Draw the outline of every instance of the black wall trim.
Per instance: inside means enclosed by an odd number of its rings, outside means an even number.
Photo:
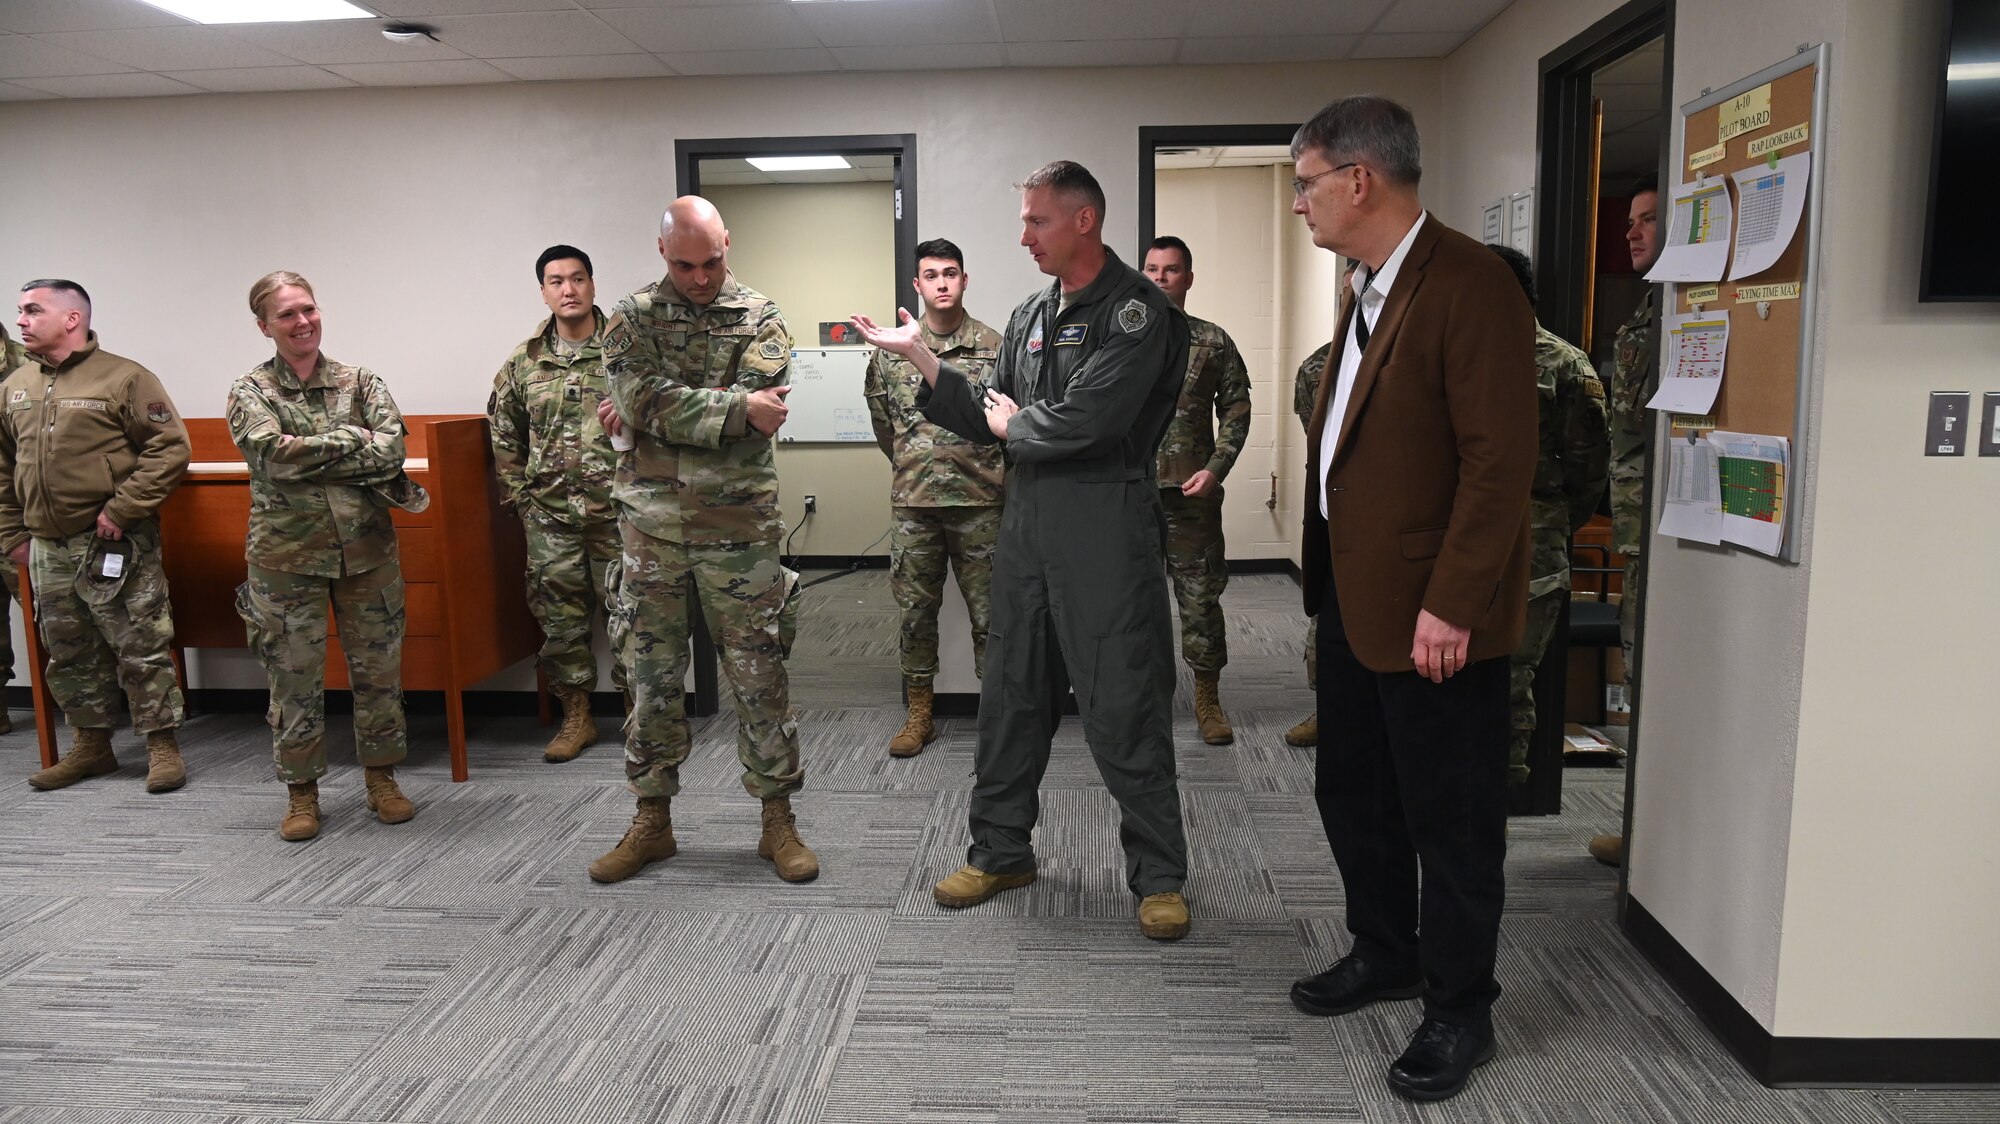
[[[1138,241],[1134,248],[1135,257],[1129,263],[1136,269],[1143,264],[1144,249],[1159,232],[1155,229],[1156,202],[1155,161],[1157,150],[1164,147],[1224,145],[1290,145],[1299,124],[1263,124],[1142,126],[1139,130],[1138,201]]]
[[[2000,1039],[1920,1039],[1777,1037],[1767,1032],[1635,898],[1628,898],[1622,926],[1627,936],[1756,1079],[1770,1087],[1939,1086],[2000,1086]]]
[[[886,554],[878,555],[808,555],[786,556],[785,563],[795,569],[803,571],[874,569],[887,570],[890,565],[890,559]]]
[[[1302,575],[1297,565],[1288,558],[1253,558],[1227,560],[1227,571],[1232,574],[1284,574],[1292,576],[1296,580],[1302,580]]]

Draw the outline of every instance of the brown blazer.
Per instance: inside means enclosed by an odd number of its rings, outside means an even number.
[[[1419,608],[1471,632],[1469,660],[1508,656],[1518,647],[1524,629],[1530,561],[1529,499],[1538,447],[1534,315],[1514,274],[1495,253],[1427,215],[1393,283],[1359,366],[1327,483],[1329,518],[1322,518],[1318,496],[1321,438],[1351,317],[1352,289],[1343,285],[1336,336],[1308,429],[1303,575],[1306,611],[1318,613],[1331,564],[1347,641],[1362,664],[1379,673],[1412,670],[1411,650]]]

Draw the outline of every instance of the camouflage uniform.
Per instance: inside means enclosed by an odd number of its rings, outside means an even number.
[[[865,390],[875,437],[892,466],[891,591],[901,611],[900,660],[904,681],[913,686],[929,686],[938,672],[938,620],[948,563],[954,571],[970,617],[976,673],[982,675],[990,612],[990,580],[1004,494],[1004,457],[998,447],[977,445],[925,420],[915,401],[924,379],[911,362],[886,351],[876,350],[866,367]],[[954,333],[943,337],[922,326],[924,344],[982,385],[997,358],[1002,336],[995,330],[968,315]]]
[[[698,601],[716,640],[738,717],[737,745],[746,790],[763,799],[789,795],[803,783],[796,718],[789,703],[782,624],[793,585],[778,561],[782,532],[772,440],[747,424],[748,393],[787,383],[792,339],[777,306],[729,276],[706,308],[690,305],[666,280],[621,299],[605,332],[602,359],[618,412],[634,433],[636,448],[619,460],[612,496],[619,507],[623,567],[614,610],[620,655],[630,675],[632,712],[627,726],[626,773],[630,789],[641,798],[677,795],[679,767],[692,748],[683,697],[691,601]]]
[[[601,353],[604,316],[593,308],[597,330],[570,354],[558,345],[554,316],[544,321],[535,335],[517,347],[497,374],[487,407],[496,469],[505,503],[521,517],[527,548],[527,601],[544,637],[537,663],[551,684],[592,690],[599,675],[591,640],[591,623],[609,607],[611,573],[619,567],[620,548],[611,488],[618,457],[600,423],[596,407],[608,394]],[[612,660],[612,683],[621,692],[627,682],[622,662]]]
[[[1611,465],[1612,549],[1626,558],[1620,618],[1627,684],[1636,684],[1638,672],[1634,642],[1640,588],[1639,561],[1647,514],[1645,488],[1652,420],[1644,404],[1650,396],[1657,371],[1658,322],[1657,289],[1649,288],[1645,298],[1615,337],[1615,367],[1608,395]]]
[[[420,509],[427,499],[403,474],[406,426],[384,382],[370,370],[336,362],[321,354],[311,377],[302,382],[287,362],[274,356],[237,380],[229,392],[227,411],[232,438],[244,455],[251,477],[251,503],[246,550],[248,577],[236,596],[250,645],[271,682],[269,711],[278,775],[289,784],[313,781],[324,774],[326,763],[323,696],[330,598],[352,689],[357,756],[364,767],[394,765],[408,753],[400,670],[405,621],[404,589],[390,507]]]
[[[1539,455],[1530,506],[1533,553],[1527,626],[1520,648],[1510,658],[1512,724],[1509,764],[1510,783],[1519,784],[1528,779],[1527,755],[1537,716],[1531,686],[1570,587],[1569,546],[1572,535],[1590,519],[1605,491],[1608,474],[1609,446],[1604,389],[1586,354],[1539,326],[1536,341],[1539,405]]]
[[[1329,343],[1321,346],[1302,362],[1296,374],[1294,393],[1294,411],[1309,436],[1311,419],[1321,379],[1333,345]],[[1318,618],[1309,618],[1308,634],[1305,643],[1304,659],[1307,667],[1309,688],[1317,689],[1317,668],[1316,659]]]
[[[115,725],[121,686],[136,730],[148,734],[176,729],[183,719],[183,700],[170,653],[173,627],[160,555],[157,512],[184,473],[191,451],[182,421],[158,378],[134,362],[101,350],[92,332],[86,344],[53,368],[30,355],[0,383],[0,552],[32,540],[29,563],[38,626],[49,661],[44,679],[73,729],[108,729]],[[80,576],[99,540],[94,527],[100,512],[122,528],[129,551],[121,582]]]
[[[0,559],[0,581],[4,581],[5,593],[0,599],[0,685],[10,682],[14,676],[15,656],[11,641],[12,634],[11,615],[13,604],[20,596],[18,568],[10,559]],[[0,378],[25,361],[25,350],[0,325]],[[5,721],[4,704],[0,704],[0,723]]]
[[[1157,454],[1155,470],[1167,522],[1166,553],[1182,626],[1182,657],[1197,672],[1219,672],[1227,663],[1226,629],[1219,602],[1228,582],[1222,522],[1222,488],[1205,497],[1185,496],[1179,486],[1204,468],[1222,482],[1232,468],[1248,436],[1252,409],[1249,375],[1236,346],[1224,330],[1212,323],[1189,315],[1191,338],[1187,371],[1176,410]]]

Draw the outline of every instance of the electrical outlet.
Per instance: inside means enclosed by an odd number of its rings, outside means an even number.
[[[815,514],[817,510],[817,504],[816,495],[808,494],[804,498],[804,512],[808,515]]]

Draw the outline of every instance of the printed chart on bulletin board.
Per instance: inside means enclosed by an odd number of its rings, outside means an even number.
[[[1658,387],[1647,405],[1668,415],[1669,440],[1660,470],[1659,534],[1689,540],[1749,549],[1788,561],[1797,561],[1794,488],[1806,446],[1819,203],[1814,156],[1825,108],[1826,49],[1822,44],[1682,106],[1676,182],[1661,184],[1662,252],[1648,279],[1669,284],[1671,294],[1660,326]]]
[[[875,440],[864,395],[866,365],[873,349],[861,348],[797,349],[793,350],[789,381],[792,389],[785,399],[789,412],[779,436],[781,443],[871,442]]]

